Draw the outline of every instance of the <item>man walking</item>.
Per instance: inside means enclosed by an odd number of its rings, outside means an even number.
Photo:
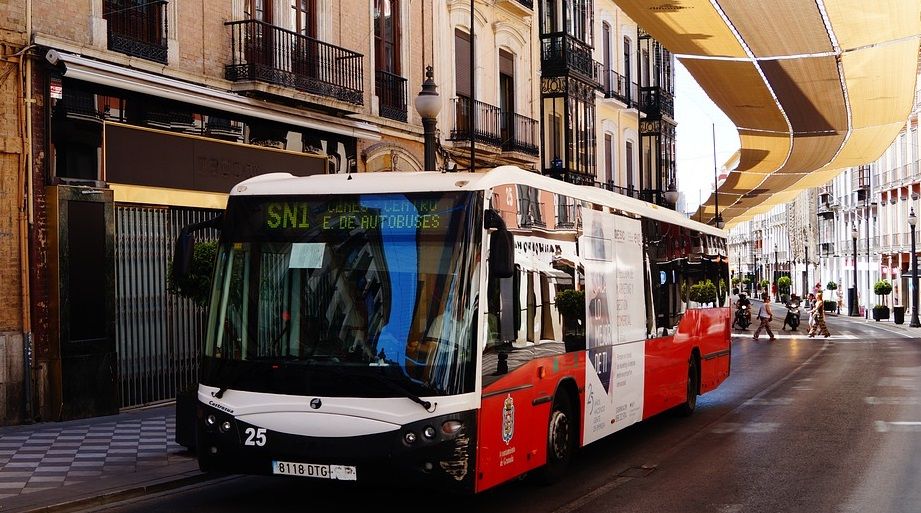
[[[769,340],[772,341],[776,339],[770,327],[770,323],[773,317],[772,311],[770,303],[770,295],[766,292],[762,294],[762,299],[763,303],[759,309],[758,316],[759,325],[755,332],[754,331],[753,339],[757,341],[760,333],[764,328],[769,336]]]

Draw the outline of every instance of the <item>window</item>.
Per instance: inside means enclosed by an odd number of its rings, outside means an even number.
[[[612,76],[611,47],[611,27],[606,21],[602,25],[602,55],[604,75],[605,94],[613,90]]]
[[[604,150],[605,160],[604,175],[600,177],[602,182],[606,185],[615,185],[614,160],[613,136],[609,133],[604,133]]]
[[[633,155],[634,151],[633,146],[633,141],[627,141],[625,147],[625,159],[626,181],[626,187],[632,190],[634,187],[634,174]]]
[[[108,35],[108,48],[113,51],[162,63],[167,63],[167,47],[166,0],[103,0],[103,17],[107,21]]]
[[[375,50],[376,64],[376,69],[398,75],[400,74],[400,45],[399,0],[375,0],[374,7]]]
[[[472,73],[470,56],[471,44],[470,34],[459,29],[455,29],[455,84],[457,95],[467,97],[471,96],[470,78]]]
[[[270,24],[272,20],[271,13],[271,0],[246,0],[244,6],[244,18],[248,20],[253,20],[262,21]]]
[[[316,9],[315,0],[291,0],[290,13],[291,18],[289,27],[299,34],[307,37],[316,38],[317,33],[316,26]],[[261,0],[252,0],[256,2]]]
[[[503,142],[514,140],[515,88],[514,65],[514,56],[509,52],[499,49],[499,98],[501,133],[501,138]]]

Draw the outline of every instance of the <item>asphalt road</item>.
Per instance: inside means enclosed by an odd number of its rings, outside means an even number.
[[[808,339],[801,333],[780,332],[775,342],[751,340],[751,328],[733,339],[732,374],[719,390],[701,397],[697,412],[688,419],[665,413],[592,445],[580,452],[567,480],[546,488],[526,479],[507,484],[477,497],[452,497],[421,490],[328,491],[302,479],[231,477],[103,508],[96,511],[196,513],[347,511],[559,513],[580,512],[673,512],[677,513],[788,512],[871,513],[921,511],[921,358],[921,339],[907,338],[902,330],[831,317],[828,324],[834,335],[828,339]]]

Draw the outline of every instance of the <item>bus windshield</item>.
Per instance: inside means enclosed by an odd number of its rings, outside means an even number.
[[[308,395],[378,397],[450,395],[474,391],[475,331],[483,206],[479,193],[428,192],[424,193],[303,196],[236,196],[229,198],[217,259],[201,382],[224,389]]]

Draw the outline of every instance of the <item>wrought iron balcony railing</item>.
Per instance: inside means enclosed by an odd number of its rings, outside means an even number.
[[[674,99],[672,94],[665,90],[659,87],[640,87],[640,110],[652,119],[660,119],[664,115],[674,120]]]
[[[380,116],[404,122],[407,122],[407,79],[386,71],[378,70],[376,73],[376,94],[379,99],[380,109]]]
[[[633,102],[637,97],[635,89],[636,84],[629,84],[624,76],[613,70],[604,70],[602,87],[606,98],[613,98],[618,100],[631,107]]]
[[[470,140],[500,146],[502,141],[500,124],[501,108],[479,101],[472,101],[469,97],[460,96],[453,99],[454,107],[454,124],[448,140],[459,141]],[[473,111],[471,120],[471,101]]]
[[[541,71],[544,76],[561,76],[573,71],[584,79],[596,85],[600,85],[603,65],[593,60],[591,46],[564,32],[558,32],[541,35]]]
[[[453,99],[454,107],[454,124],[449,136],[450,141],[465,141],[472,140],[500,147],[503,151],[525,153],[531,155],[539,155],[539,125],[538,121],[513,112],[504,111],[498,107],[479,101],[473,101],[473,120],[470,113],[471,99],[465,95]]]
[[[330,44],[275,26],[256,20],[242,20],[224,23],[231,28],[232,62],[225,66],[226,79],[233,81],[259,81],[292,88],[358,105],[363,104],[363,55],[359,53]]]
[[[165,64],[169,58],[167,45],[168,33],[166,10],[167,0],[103,0],[103,17],[107,22],[107,44],[109,50]]]
[[[539,126],[538,121],[512,112],[501,111],[501,147],[503,151],[512,151],[524,153],[535,156],[539,154]]]

